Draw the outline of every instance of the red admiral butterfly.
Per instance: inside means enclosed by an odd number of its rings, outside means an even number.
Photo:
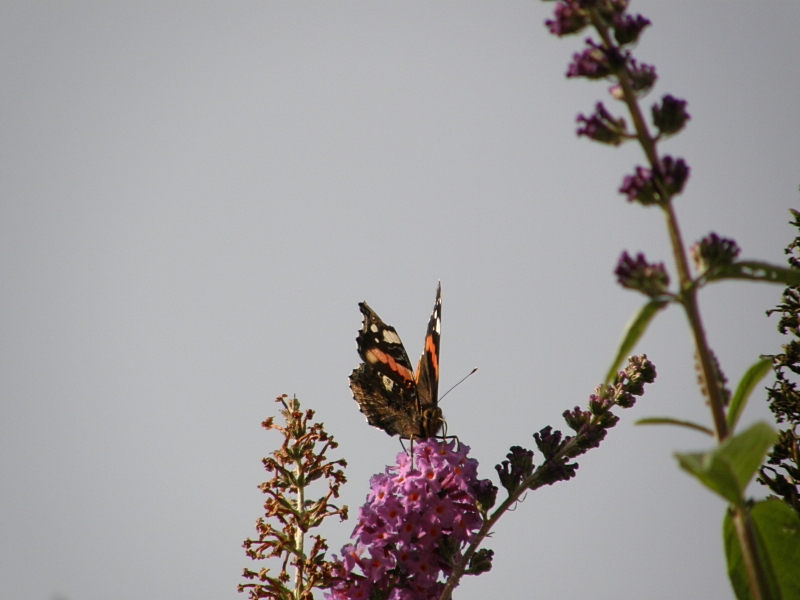
[[[429,321],[422,355],[414,373],[405,349],[394,327],[385,324],[365,302],[358,303],[364,317],[363,326],[356,339],[358,352],[363,361],[350,375],[350,386],[354,397],[369,424],[383,430],[391,436],[397,435],[406,439],[422,439],[436,436],[443,424],[442,412],[438,405],[439,360],[441,317],[441,287],[439,284],[433,311]]]

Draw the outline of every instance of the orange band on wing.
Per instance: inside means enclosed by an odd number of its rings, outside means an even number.
[[[404,366],[397,363],[394,358],[387,354],[376,348],[371,348],[365,352],[365,359],[372,364],[379,363],[386,365],[390,370],[398,374],[406,383],[410,383],[413,379],[413,375],[411,371]]]
[[[438,374],[439,370],[438,363],[438,358],[432,334],[426,337],[425,344],[425,352],[431,356],[431,361],[434,371],[434,376],[438,381]]]

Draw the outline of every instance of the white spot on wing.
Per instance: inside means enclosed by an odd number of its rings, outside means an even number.
[[[383,330],[383,338],[385,342],[392,344],[401,344],[401,341],[399,337],[395,332],[388,330]]]
[[[373,324],[370,327],[370,331],[374,332],[372,333],[377,333],[378,329],[377,325]]]
[[[435,323],[435,330],[437,334],[440,334],[440,326],[441,322],[440,319],[437,319]]]
[[[394,387],[394,383],[391,379],[384,375],[381,375],[383,384],[387,391],[391,392],[393,387]]]

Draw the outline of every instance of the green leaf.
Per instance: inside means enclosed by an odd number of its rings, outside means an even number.
[[[783,284],[790,286],[800,286],[800,270],[796,269],[777,266],[757,261],[741,261],[716,268],[706,276],[708,281],[717,281],[723,279],[744,279]]]
[[[774,593],[773,597],[788,600],[800,597],[800,519],[794,511],[782,501],[774,498],[755,503],[749,511],[751,521],[756,532],[758,551]],[[750,592],[747,574],[730,510],[726,512],[723,527],[723,532],[729,577],[738,600],[751,600],[752,596]]]
[[[757,531],[769,557],[769,562],[776,577],[783,599],[800,598],[800,519],[794,511],[784,502],[778,499],[768,499],[755,504],[751,510],[751,514]]]
[[[772,366],[772,358],[762,358],[748,369],[741,379],[731,400],[727,414],[727,421],[730,433],[734,431],[740,416],[746,405],[750,395],[757,385],[766,375],[770,370]]]
[[[642,306],[638,311],[627,323],[615,358],[606,376],[605,382],[610,383],[617,374],[620,366],[624,360],[628,357],[629,353],[644,333],[655,314],[667,305],[668,301],[661,299],[655,299]]]
[[[646,418],[640,419],[635,422],[636,425],[674,425],[688,428],[699,431],[708,435],[713,436],[714,432],[709,428],[699,424],[694,423],[690,421],[680,420],[667,417],[650,417]]]
[[[760,465],[768,449],[775,441],[777,435],[769,424],[759,422],[738,435],[728,438],[718,446],[709,452],[680,454],[675,455],[681,467],[699,479],[703,484],[735,505],[741,505],[745,488]]]
[[[739,504],[742,496],[742,491],[730,467],[723,461],[716,460],[713,451],[706,453],[675,454],[682,468],[696,477],[707,487],[732,503]]]

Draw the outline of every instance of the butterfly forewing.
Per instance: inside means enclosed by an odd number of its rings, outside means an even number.
[[[371,308],[364,302],[360,302],[359,306],[364,318],[362,329],[359,333],[356,340],[359,353],[363,361],[404,389],[414,390],[414,377],[409,357],[394,327],[385,324]]]
[[[435,408],[438,404],[439,356],[441,320],[441,288],[440,284],[437,288],[437,294],[434,308],[429,321],[422,354],[419,360],[416,373],[417,394],[420,410],[429,407]]]

